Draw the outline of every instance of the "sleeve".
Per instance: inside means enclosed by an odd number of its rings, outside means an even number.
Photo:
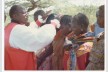
[[[27,51],[32,52],[36,51],[34,52],[38,52],[38,50],[39,50],[50,44],[53,40],[56,34],[56,30],[54,26],[50,24],[46,24],[48,25],[45,25],[37,29],[35,29],[33,28],[20,25],[15,26],[12,30],[11,32],[9,41],[10,45],[11,46],[15,48],[17,48]]]
[[[29,27],[36,28],[38,28],[38,26],[35,21],[34,21],[30,23]]]
[[[90,25],[90,28],[91,32],[94,32],[95,28],[95,25],[93,24],[94,25]]]

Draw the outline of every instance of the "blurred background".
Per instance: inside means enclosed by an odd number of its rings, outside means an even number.
[[[105,4],[105,0],[5,0],[5,11],[6,19],[5,26],[10,22],[9,11],[11,7],[11,6],[16,4],[21,5],[25,7],[29,15],[29,20],[30,22],[33,21],[33,15],[36,10],[41,9],[45,11],[45,12],[51,10],[52,10],[52,13],[60,14],[63,15],[61,14],[66,14],[74,16],[76,14],[80,12],[81,13],[82,13],[86,14],[89,19],[91,25],[92,24],[96,21],[96,11],[97,11],[99,6]]]

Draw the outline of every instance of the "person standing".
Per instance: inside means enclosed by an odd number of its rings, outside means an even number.
[[[101,34],[97,34],[99,35],[95,38],[93,47],[90,53],[90,57],[89,58],[90,61],[87,67],[86,66],[86,70],[104,70],[104,32],[99,33]],[[104,5],[101,5],[99,8],[97,19],[97,24],[98,22],[99,27],[104,28]]]
[[[25,25],[28,23],[28,19],[26,18],[28,18],[27,13],[23,7],[19,5],[13,5],[10,10],[9,14],[11,19],[11,21],[5,28],[5,52],[4,52],[5,54],[4,61],[5,70],[36,70],[37,68],[36,59],[36,55],[35,57],[34,52],[38,52],[38,50],[43,48],[50,44],[53,40],[56,34],[56,27],[60,27],[59,21],[55,20],[53,20],[54,23],[53,24],[49,24],[45,25],[40,28],[36,29],[38,28],[32,28]]]

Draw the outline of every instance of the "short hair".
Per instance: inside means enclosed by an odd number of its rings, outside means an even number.
[[[102,16],[104,17],[104,5],[102,5],[99,7],[99,11],[100,11]]]
[[[34,20],[37,20],[38,19],[38,15],[42,15],[41,16],[46,13],[42,10],[37,10],[34,14]]]
[[[50,14],[47,19],[46,22],[46,24],[50,24],[51,22],[51,20],[56,19],[55,14]]]
[[[77,25],[84,28],[84,27],[87,28],[88,28],[89,22],[89,21],[86,15],[82,13],[78,13],[78,14],[74,16],[72,20],[72,24]]]
[[[72,16],[68,15],[63,15],[60,20],[60,24],[63,25],[69,25],[70,26],[72,22]]]
[[[20,9],[24,9],[22,6],[18,5],[13,5],[10,10],[9,13],[10,18],[12,18],[14,14],[16,14],[19,10]]]

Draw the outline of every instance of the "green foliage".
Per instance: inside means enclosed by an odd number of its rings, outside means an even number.
[[[50,7],[48,6],[53,6],[56,8],[52,11],[55,13],[58,14],[64,14],[62,15],[66,14],[74,16],[75,15],[79,13],[85,13],[83,14],[87,15],[88,19],[89,17],[90,24],[94,23],[96,20],[96,10],[99,8],[96,6],[91,6],[93,5],[89,6],[91,5],[87,6],[89,5],[77,6],[70,3],[65,0],[36,0],[39,1],[37,4],[40,9],[43,8]],[[26,2],[20,2],[17,0],[15,1],[5,1],[5,7],[10,7],[15,4],[19,4],[25,6],[25,8],[27,8],[31,6],[31,2],[29,1],[37,1],[35,0],[23,0]],[[8,13],[7,15],[6,26],[7,24],[10,20],[9,15],[8,17]],[[29,16],[29,20],[30,22],[33,21],[33,16],[31,16],[33,15]]]
[[[90,24],[96,21],[96,10],[99,8],[95,6],[77,6],[73,5],[69,7],[67,6],[68,7],[64,7],[60,9],[55,9],[54,11],[55,13],[64,14],[72,15],[73,16],[79,13],[83,13],[89,18]]]
[[[36,8],[45,8],[51,6],[53,2],[53,0],[48,0],[50,1],[46,0],[12,0],[10,1],[5,1],[5,9],[7,9],[12,6],[16,4],[19,5],[23,6],[27,9],[32,8],[34,8],[30,10],[30,11]]]

